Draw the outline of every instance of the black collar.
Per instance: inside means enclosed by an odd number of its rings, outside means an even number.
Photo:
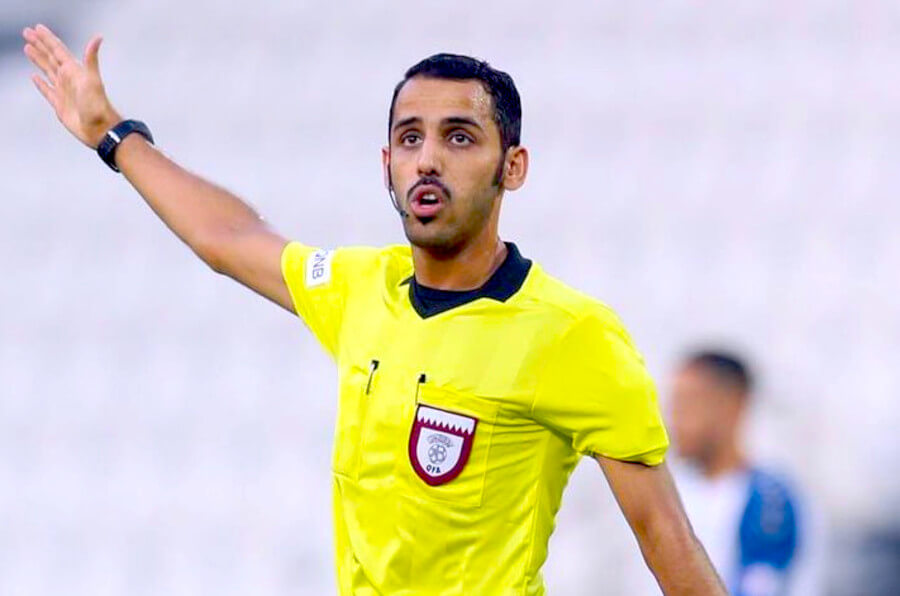
[[[427,318],[468,303],[480,298],[490,298],[504,303],[521,288],[531,267],[532,261],[522,257],[514,243],[506,242],[507,254],[503,262],[481,288],[464,291],[441,290],[420,285],[412,275],[402,283],[408,283],[410,302],[421,318]]]

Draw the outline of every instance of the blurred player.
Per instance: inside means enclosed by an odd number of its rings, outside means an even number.
[[[501,199],[525,183],[529,153],[520,143],[521,107],[515,85],[508,75],[466,56],[436,55],[414,66],[396,87],[389,112],[389,142],[382,152],[385,182],[410,245],[325,251],[283,239],[240,199],[177,166],[154,147],[145,124],[121,118],[109,102],[98,71],[99,37],[89,41],[82,65],[47,27],[25,29],[26,53],[43,74],[34,81],[65,127],[126,177],[163,221],[215,270],[233,278],[299,316],[338,363],[341,384],[332,468],[338,584],[341,594],[542,594],[541,568],[567,477],[582,454],[597,458],[659,584],[669,594],[723,594],[721,583],[689,526],[663,461],[668,442],[658,411],[653,383],[624,329],[610,309],[554,279],[497,236]]]
[[[751,374],[740,358],[725,351],[712,350],[696,352],[687,357],[677,372],[672,387],[671,428],[677,453],[688,465],[675,467],[678,483],[689,517],[715,566],[734,596],[816,596],[819,592],[813,557],[821,545],[811,543],[814,539],[809,527],[810,515],[784,480],[747,460],[741,447],[740,434],[752,388]]]

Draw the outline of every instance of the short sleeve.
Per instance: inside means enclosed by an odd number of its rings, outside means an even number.
[[[653,465],[662,464],[668,445],[668,440],[657,402],[655,386],[644,365],[643,360],[616,319],[599,313],[591,313],[572,324],[550,350],[534,397],[533,415],[538,422],[566,436],[576,452]]]
[[[348,299],[355,283],[366,278],[375,265],[377,249],[365,248],[341,248],[333,250],[322,250],[291,241],[283,250],[281,262],[282,273],[292,299],[295,310],[329,354],[336,358],[338,352],[340,332]]]

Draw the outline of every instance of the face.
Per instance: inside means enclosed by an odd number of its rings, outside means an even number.
[[[717,451],[735,438],[742,408],[740,399],[731,388],[726,387],[706,370],[696,365],[688,365],[680,370],[675,376],[671,390],[670,430],[673,434],[674,443],[679,455],[690,461],[701,462],[710,460]]]
[[[454,80],[414,77],[402,87],[395,104],[389,145],[382,153],[386,184],[392,184],[398,202],[407,215],[402,218],[405,233],[411,244],[437,252],[453,253],[479,237],[496,233],[502,191],[521,187],[527,167],[527,155],[523,148],[511,148],[506,154],[502,154],[499,130],[494,120],[492,98],[479,80]],[[498,184],[498,171],[503,177]]]

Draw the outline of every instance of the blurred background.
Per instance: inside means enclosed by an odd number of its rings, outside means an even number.
[[[687,346],[720,340],[747,353],[761,378],[747,434],[750,454],[795,478],[827,522],[827,596],[900,594],[900,366],[900,169],[900,4],[888,0],[622,3],[606,1],[545,2],[332,2],[148,0],[3,0],[0,11],[0,594],[333,594],[329,465],[336,390],[336,370],[299,321],[232,282],[211,273],[159,223],[129,186],[63,130],[30,82],[31,66],[21,53],[20,30],[26,23],[47,22],[79,54],[92,33],[104,33],[101,66],[112,101],[124,115],[148,121],[161,148],[185,165],[240,194],[288,236],[323,247],[405,241],[382,186],[379,157],[392,87],[409,65],[436,51],[470,52],[513,74],[524,100],[523,142],[533,151],[529,182],[506,200],[502,233],[553,274],[611,304],[625,320],[657,381],[664,406],[673,369]],[[585,461],[576,471],[563,503],[545,571],[549,594],[633,594],[645,575],[635,544],[596,465]]]

